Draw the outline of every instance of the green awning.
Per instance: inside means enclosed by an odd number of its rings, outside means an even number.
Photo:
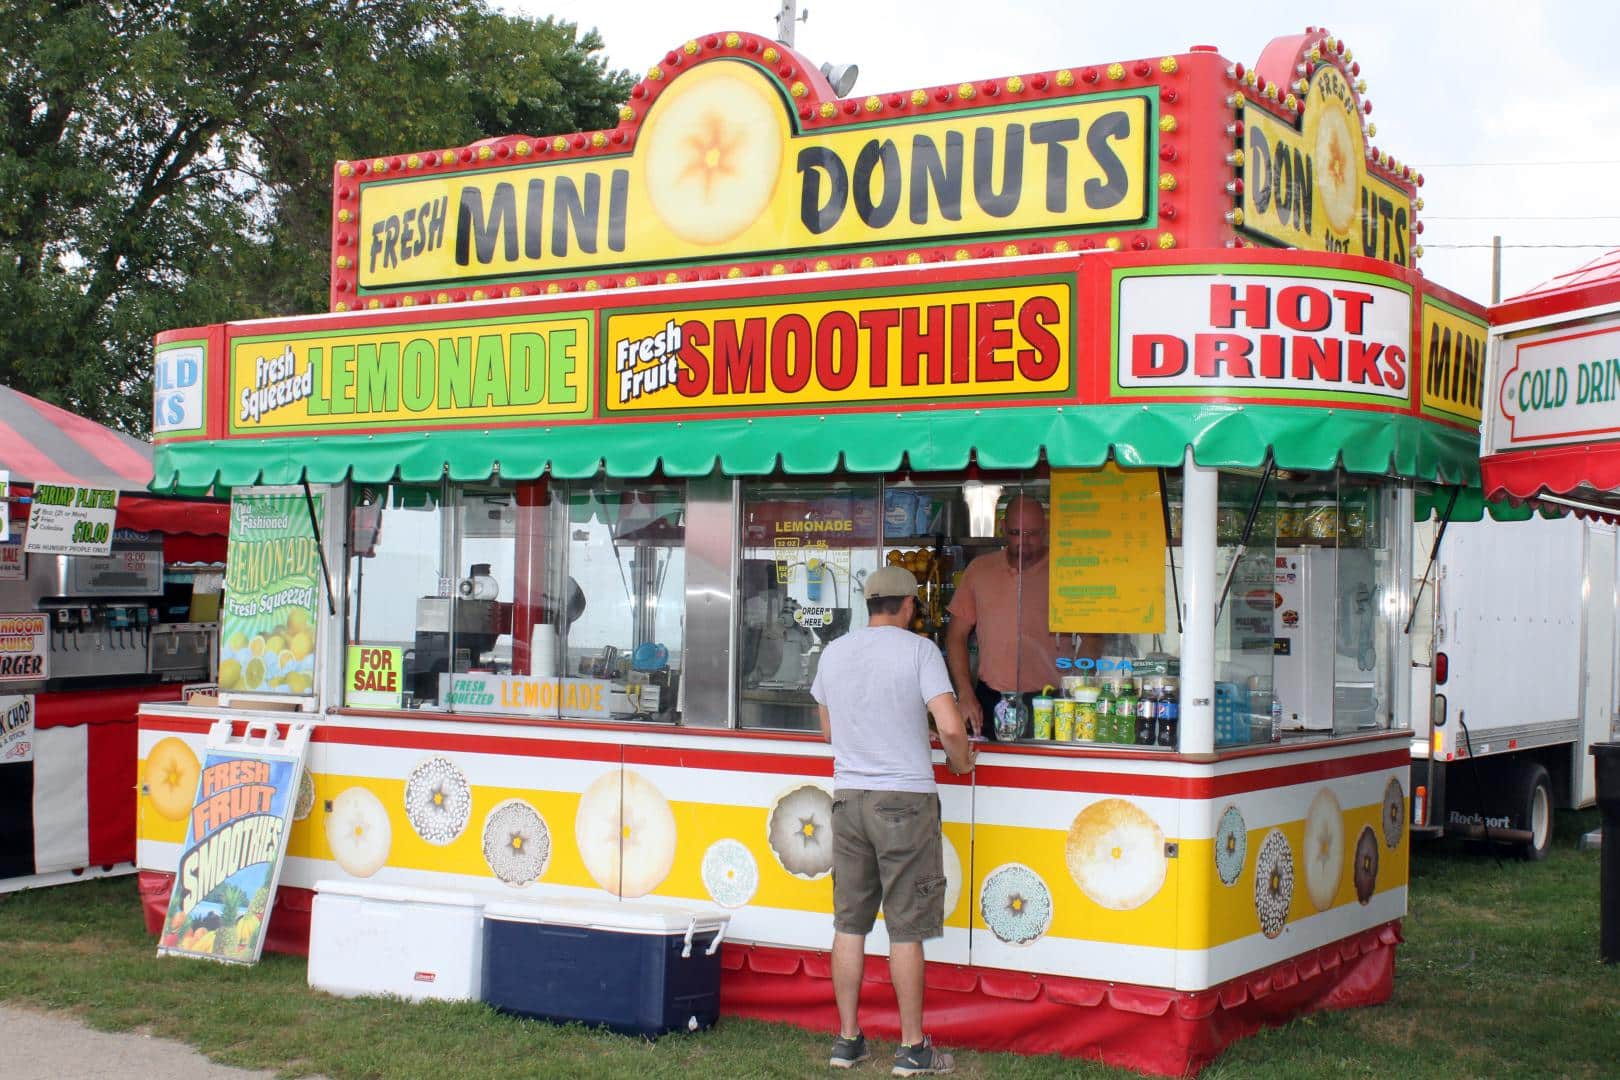
[[[1179,466],[1189,445],[1198,463],[1214,467],[1259,467],[1270,449],[1279,468],[1387,474],[1451,485],[1479,486],[1477,435],[1411,416],[1352,409],[1226,405],[1110,406],[915,410],[900,412],[608,424],[161,443],[156,447],[153,489],[165,491],[297,482],[390,481],[482,480],[496,472],[507,478],[618,476],[706,476],[718,467],[729,475],[798,474],[893,471],[904,465],[919,471],[958,471],[974,460],[985,469],[1034,467],[1043,453],[1052,467],[1096,467],[1111,456],[1123,466]]]

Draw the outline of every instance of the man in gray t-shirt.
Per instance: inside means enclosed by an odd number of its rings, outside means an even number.
[[[835,640],[823,653],[811,692],[819,706],[822,733],[834,748],[833,834],[834,926],[832,973],[841,1025],[829,1064],[849,1068],[868,1057],[857,1017],[866,941],[881,904],[890,943],[890,972],[900,1011],[902,1042],[895,1055],[894,1074],[902,1076],[949,1072],[952,1056],[936,1049],[923,1032],[924,966],[923,941],[942,936],[945,884],[938,798],[929,743],[928,716],[931,711],[952,773],[971,773],[975,760],[944,660],[934,643],[908,631],[917,603],[915,578],[901,567],[887,566],[867,576],[864,587],[870,625]]]

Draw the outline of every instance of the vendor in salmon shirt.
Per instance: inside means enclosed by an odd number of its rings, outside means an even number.
[[[1028,708],[1029,698],[1046,686],[1059,684],[1060,636],[1049,631],[1049,573],[1047,516],[1039,500],[1020,494],[1008,501],[1002,521],[1005,549],[975,558],[965,572],[950,604],[946,644],[947,661],[962,714],[971,732],[995,739],[993,709],[1005,692],[1019,692]],[[979,677],[975,681],[969,667],[968,638],[977,629]]]

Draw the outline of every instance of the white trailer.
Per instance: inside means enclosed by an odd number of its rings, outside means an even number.
[[[1592,806],[1595,796],[1593,762],[1587,746],[1611,737],[1617,713],[1617,537],[1615,527],[1571,516],[1564,518],[1450,523],[1413,619],[1412,827],[1415,834],[1457,834],[1512,844],[1528,858],[1543,858],[1550,842],[1554,809]],[[1414,582],[1425,572],[1438,523],[1432,519],[1416,527]]]

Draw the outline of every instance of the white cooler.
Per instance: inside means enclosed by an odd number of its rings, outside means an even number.
[[[482,931],[483,899],[472,894],[348,881],[318,881],[312,908],[307,980],[311,986],[339,996],[389,995],[414,1000],[479,1000],[482,977]]]

